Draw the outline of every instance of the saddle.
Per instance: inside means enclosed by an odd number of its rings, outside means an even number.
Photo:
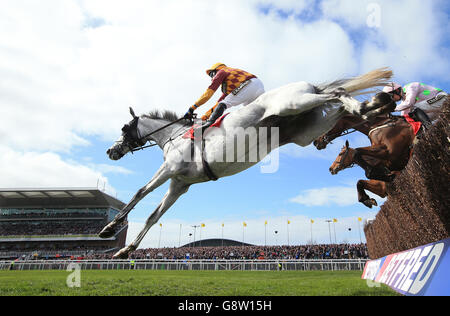
[[[414,133],[415,137],[418,134],[422,126],[422,123],[417,121],[416,121],[407,114],[404,117],[407,122],[412,126]]]
[[[202,125],[198,124],[194,124],[183,136],[184,139],[188,139],[195,140],[194,134],[194,130]],[[225,118],[229,113],[226,114],[218,118],[208,129],[214,127],[220,127],[222,123]]]

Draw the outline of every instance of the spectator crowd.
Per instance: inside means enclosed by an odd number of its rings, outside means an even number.
[[[283,246],[244,246],[204,247],[186,248],[138,249],[130,255],[130,259],[161,259],[182,260],[186,259],[221,260],[261,260],[288,259],[292,260],[313,259],[368,259],[369,257],[366,244],[324,244],[321,245]],[[86,259],[110,259],[113,254],[93,254]]]
[[[105,220],[58,220],[44,221],[35,220],[31,221],[0,222],[0,236],[44,236],[67,235],[88,235],[97,234],[104,226],[106,222]]]

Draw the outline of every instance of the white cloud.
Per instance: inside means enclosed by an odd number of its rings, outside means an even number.
[[[408,0],[395,1],[383,0],[376,1],[368,0],[357,1],[347,0],[326,0],[322,2],[322,7],[325,17],[336,20],[345,25],[349,26],[352,32],[364,32],[360,56],[361,70],[365,71],[382,66],[391,66],[398,79],[407,82],[423,80],[435,80],[439,77],[446,78],[450,68],[450,64],[447,59],[447,52],[440,47],[446,40],[448,36],[447,18],[445,13],[441,11],[442,1],[430,1]],[[367,22],[370,15],[379,13],[380,25],[370,28]],[[375,4],[376,10],[372,9]]]
[[[354,181],[352,186],[342,186],[328,187],[313,189],[305,190],[301,192],[298,196],[294,197],[289,200],[290,202],[299,204],[311,207],[328,206],[337,206],[341,207],[353,205],[358,203],[356,184],[355,186],[356,181]],[[385,200],[369,192],[368,193],[375,199],[379,205],[383,204]]]
[[[311,145],[306,147],[301,147],[293,144],[289,144],[285,146],[280,149],[280,153],[291,157],[300,158],[318,159],[331,161],[329,166],[337,157],[342,148],[345,144],[346,140],[349,140],[350,145],[352,148],[356,148],[370,146],[370,141],[367,136],[364,135],[359,133],[359,132],[350,136],[342,136],[333,140],[331,144],[327,145],[327,148],[323,150],[317,150],[315,146]]]
[[[5,188],[39,188],[62,187],[84,187],[93,188],[100,184],[110,195],[115,195],[116,191],[108,182],[108,179],[100,172],[75,162],[63,160],[59,155],[49,152],[40,153],[34,152],[19,152],[0,146],[0,164],[1,168],[0,187]]]
[[[311,206],[327,206],[331,205],[346,206],[353,205],[358,203],[357,198],[356,187],[326,187],[328,188],[312,189],[303,191],[301,194],[289,200],[292,202],[297,203],[302,205]]]
[[[289,14],[299,14],[308,9],[312,2],[311,0],[279,0],[275,1],[271,0],[260,0],[255,2],[259,3],[258,4],[269,9],[269,11],[277,10],[281,10]]]
[[[124,174],[126,175],[135,173],[133,171],[123,167],[105,164],[88,164],[88,165],[91,169],[96,170],[102,173],[103,174],[111,173],[118,174]]]
[[[391,65],[401,79],[412,79],[424,76],[433,77],[448,73],[448,63],[444,53],[438,49],[446,34],[440,23],[445,20],[436,8],[439,2],[401,1],[395,3],[380,0],[382,22],[379,29],[369,30],[366,25],[368,0],[358,2],[329,0],[322,1],[323,14],[309,21],[299,21],[295,15],[316,8],[311,1],[275,1],[263,0],[218,2],[214,1],[133,1],[133,5],[120,1],[91,0],[87,1],[46,1],[38,4],[33,1],[2,1],[4,10],[0,10],[0,124],[0,143],[20,150],[51,151],[69,151],[75,146],[87,146],[92,136],[110,140],[117,136],[123,123],[128,120],[127,109],[131,104],[139,114],[155,108],[167,108],[182,114],[203,92],[210,82],[203,70],[218,60],[253,72],[263,79],[268,90],[293,81],[304,80],[317,83],[351,75],[380,66]],[[356,47],[352,32],[365,32],[362,47]],[[293,13],[286,18],[271,11],[278,9]],[[202,107],[199,112],[205,112],[220,95],[216,95],[210,103]],[[263,13],[257,9],[266,6],[270,12]],[[345,29],[350,24],[351,32]]]
[[[201,95],[210,83],[203,69],[220,60],[232,66],[241,67],[255,73],[262,78],[268,90],[293,81],[304,80],[318,82],[330,80],[342,75],[355,72],[353,49],[349,36],[335,23],[323,20],[304,25],[292,18],[283,19],[278,16],[263,14],[256,9],[260,1],[226,3],[207,1],[136,1],[131,5],[118,1],[49,1],[37,4],[31,1],[8,1],[7,10],[0,11],[0,74],[3,78],[0,84],[0,138],[2,143],[20,150],[68,151],[75,146],[87,146],[91,135],[111,140],[118,135],[122,124],[128,121],[127,109],[131,104],[139,114],[155,108],[167,108],[182,114]],[[302,11],[306,2],[285,1],[276,6]],[[203,106],[198,112],[205,112],[219,96],[218,92],[209,104]],[[101,22],[92,27],[85,27],[93,18]],[[237,33],[233,26],[238,21],[245,21]]]

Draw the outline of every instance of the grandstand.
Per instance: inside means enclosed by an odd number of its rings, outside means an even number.
[[[65,189],[60,188],[56,189],[0,189],[0,259],[21,258],[31,259],[46,258],[63,258],[84,257],[89,254],[113,252],[125,246],[128,225],[126,220],[114,237],[107,239],[102,239],[97,236],[98,232],[118,214],[125,204],[117,199],[95,188],[77,188]]]

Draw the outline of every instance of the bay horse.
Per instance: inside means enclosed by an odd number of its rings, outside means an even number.
[[[144,146],[148,141],[153,142],[161,148],[164,154],[164,162],[148,184],[141,188],[121,211],[99,234],[102,239],[114,236],[119,225],[123,223],[131,210],[148,194],[170,179],[169,189],[160,203],[147,220],[143,229],[132,243],[115,254],[112,258],[125,258],[136,249],[148,231],[177,200],[182,195],[186,193],[191,185],[214,180],[239,173],[255,165],[275,149],[286,144],[293,143],[306,148],[312,141],[332,129],[341,117],[349,113],[364,117],[373,117],[372,111],[377,111],[381,105],[381,98],[363,103],[353,97],[357,95],[366,94],[365,90],[385,85],[393,75],[389,69],[382,68],[354,78],[338,80],[316,86],[306,82],[293,83],[265,93],[250,104],[230,113],[219,127],[208,129],[204,135],[195,135],[194,140],[184,137],[191,124],[187,124],[172,114],[136,116],[131,108],[132,121],[122,127],[122,136],[106,151],[111,160],[119,160],[126,154]],[[270,166],[266,169],[262,165],[261,172],[275,172],[276,168]],[[245,139],[236,145],[235,138]]]
[[[329,170],[334,175],[343,170],[357,164],[365,170],[366,177],[370,180],[359,180],[357,184],[358,197],[358,201],[370,208],[377,205],[376,201],[368,196],[365,190],[368,190],[383,198],[387,196],[386,189],[386,183],[392,181],[397,174],[406,167],[412,152],[412,148],[416,135],[412,126],[401,116],[385,116],[377,117],[371,122],[360,122],[360,119],[353,117],[349,120],[347,116],[343,118],[346,122],[340,122],[332,133],[339,133],[339,127],[347,126],[356,122],[359,126],[355,128],[368,136],[371,142],[371,146],[351,149],[348,140],[336,159],[331,166]],[[325,142],[323,136],[316,143],[317,146],[324,146]]]
[[[395,111],[396,103],[388,94],[379,93],[373,97],[372,102],[374,103],[378,102],[377,109],[370,112],[376,116],[369,121],[364,117],[348,114],[343,116],[329,132],[314,140],[313,145],[319,150],[326,149],[327,145],[337,138],[343,136],[343,133],[351,129],[361,132],[367,136],[372,128],[385,121],[386,115]],[[366,100],[362,103],[368,102]]]

